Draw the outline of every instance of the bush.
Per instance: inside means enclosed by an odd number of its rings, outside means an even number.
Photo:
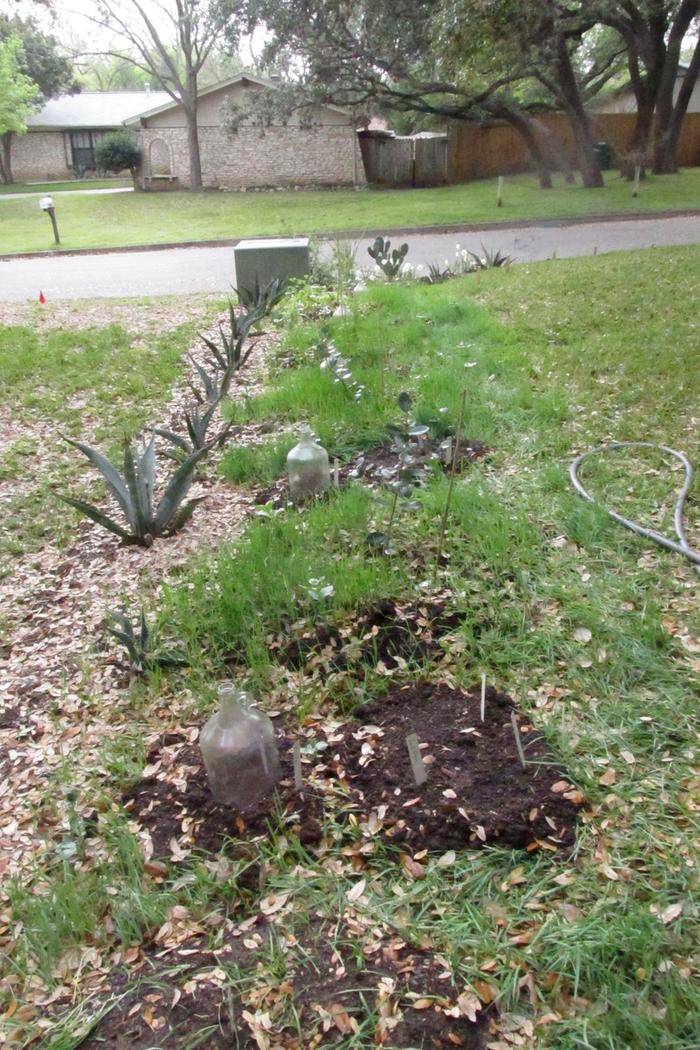
[[[117,173],[127,169],[131,171],[139,164],[141,154],[131,135],[125,131],[114,131],[105,135],[100,139],[95,148],[96,163],[98,168],[108,172]]]

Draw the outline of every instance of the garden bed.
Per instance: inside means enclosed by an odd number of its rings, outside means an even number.
[[[371,487],[385,486],[395,479],[401,466],[396,449],[388,442],[354,456],[338,469],[338,480],[341,487],[354,481],[359,481]],[[280,509],[290,504],[288,479],[285,475],[276,480],[273,484],[257,490],[254,495],[254,502],[258,505],[271,505],[273,509]],[[430,439],[425,442],[422,460],[414,467],[419,479],[433,468],[449,470],[440,455],[440,441]],[[484,443],[476,439],[464,438],[461,443],[457,473],[461,473],[467,466],[493,451]]]
[[[555,852],[570,847],[583,797],[557,765],[543,738],[524,717],[519,720],[526,765],[521,765],[511,718],[517,707],[509,696],[488,688],[482,723],[478,690],[468,694],[448,686],[426,682],[394,687],[386,696],[360,709],[361,721],[318,723],[304,742],[303,792],[295,790],[292,765],[293,736],[287,731],[278,733],[283,775],[276,794],[245,814],[216,803],[211,797],[197,745],[181,741],[149,755],[149,774],[122,798],[131,816],[150,837],[149,849],[157,856],[181,859],[194,849],[217,852],[223,848],[245,857],[245,842],[267,835],[276,820],[308,847],[316,846],[324,838],[324,827],[345,826],[349,814],[366,823],[370,834],[381,833],[388,842],[415,851],[481,848],[484,844]],[[414,732],[418,738],[428,780],[417,788],[405,739]]]
[[[345,945],[357,932],[358,920],[350,920],[351,929],[321,930],[318,920],[286,937],[262,916],[242,934],[231,923],[219,948],[210,951],[203,937],[199,948],[191,943],[184,960],[155,946],[149,958],[149,976],[131,985],[126,974],[114,977],[111,992],[119,999],[80,1046],[81,1050],[156,1050],[189,1045],[188,1038],[207,1032],[205,1045],[213,1050],[236,1047],[240,1050],[306,1050],[310,1047],[346,1045],[352,1032],[363,1038],[361,1045],[381,1045],[398,1050],[483,1049],[489,1022],[474,994],[454,988],[444,961],[426,951],[412,950],[398,937],[391,938],[379,955],[370,949],[361,965]],[[275,984],[257,979],[256,944],[267,952],[276,939],[285,970]],[[235,982],[226,981],[226,973],[234,971]]]

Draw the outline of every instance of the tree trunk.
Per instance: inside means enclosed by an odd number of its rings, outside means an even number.
[[[677,166],[673,144],[674,98],[683,41],[690,24],[700,8],[699,0],[683,0],[671,28],[666,46],[665,59],[656,101],[653,153],[653,173],[673,173],[677,171]]]
[[[674,173],[678,171],[677,150],[683,123],[693,91],[700,75],[700,41],[698,41],[691,61],[680,88],[677,99],[674,105],[664,140],[655,144],[654,169],[655,173]]]
[[[583,185],[587,188],[602,188],[605,184],[596,158],[590,121],[583,102],[575,73],[570,60],[566,38],[561,34],[557,43],[557,53],[555,65],[555,73],[559,99],[571,123],[577,148],[578,159]]]
[[[202,177],[200,148],[198,132],[197,111],[197,77],[193,72],[187,72],[187,104],[185,108],[187,124],[190,178],[190,190],[197,191],[202,190]]]
[[[551,174],[551,164],[547,149],[543,147],[538,136],[536,123],[528,116],[519,111],[509,110],[504,114],[506,120],[517,130],[525,142],[532,158],[539,179],[540,189],[551,190],[553,186]]]
[[[0,177],[4,184],[10,184],[14,182],[11,161],[12,132],[6,131],[0,137]]]

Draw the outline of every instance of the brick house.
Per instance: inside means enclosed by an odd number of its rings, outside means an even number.
[[[95,169],[95,146],[101,135],[122,127],[125,121],[148,108],[161,105],[170,99],[166,92],[120,91],[116,92],[84,92],[72,95],[64,95],[47,101],[38,112],[27,119],[28,132],[23,135],[14,135],[12,141],[12,167],[15,180],[24,181],[74,178]]]
[[[263,128],[245,122],[234,131],[222,124],[222,109],[228,102],[244,109],[249,92],[276,89],[275,81],[247,74],[239,74],[199,92],[198,123],[203,182],[205,187],[238,188],[261,186],[355,185],[364,183],[365,176],[354,123],[349,112],[330,105],[315,106],[303,119],[295,112],[286,123],[279,122]],[[139,180],[143,189],[161,188],[166,181],[185,187],[190,179],[185,115],[181,105],[170,99],[125,121],[126,127],[138,132],[143,157]]]

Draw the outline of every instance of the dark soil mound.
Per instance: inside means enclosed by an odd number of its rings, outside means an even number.
[[[194,849],[218,853],[229,839],[240,846],[248,840],[268,834],[270,824],[280,820],[307,845],[318,843],[322,834],[321,821],[324,812],[323,799],[308,790],[301,795],[294,790],[292,760],[293,740],[285,736],[278,737],[283,775],[276,796],[263,799],[258,806],[244,813],[218,803],[212,798],[198,745],[183,744],[174,755],[170,754],[167,766],[140,781],[123,796],[122,802],[140,825],[150,832],[155,857],[168,857],[172,851],[170,842],[174,839],[179,849]],[[148,755],[150,765],[159,765],[159,754]],[[245,850],[232,848],[245,856]]]
[[[371,814],[388,841],[418,850],[480,848],[483,844],[556,851],[573,843],[575,823],[583,797],[558,769],[544,740],[523,717],[519,721],[527,765],[520,764],[511,718],[515,705],[509,696],[488,689],[484,723],[481,719],[478,690],[469,695],[444,685],[421,683],[391,690],[387,696],[361,709],[362,721],[333,726],[331,747],[323,740],[323,758],[304,761],[304,792],[294,790],[292,763],[293,734],[287,732],[278,736],[284,776],[275,797],[263,800],[256,810],[242,814],[211,799],[198,747],[188,743],[168,748],[167,756],[150,755],[151,772],[122,799],[135,820],[150,833],[155,857],[196,849],[218,852],[228,839],[232,853],[247,856],[246,842],[268,833],[269,824],[280,821],[308,847],[320,842],[325,822],[344,823],[348,812]],[[407,734],[417,734],[428,776],[422,787],[416,787],[406,743]]]
[[[345,1042],[353,1029],[363,1036],[362,1046],[380,1044],[391,1050],[433,1050],[461,1047],[465,1050],[481,1050],[486,1044],[487,1019],[470,995],[466,1001],[445,977],[442,963],[427,952],[415,951],[396,939],[388,938],[383,949],[359,968],[348,951],[343,958],[329,944],[328,932],[318,923],[296,933],[298,949],[286,953],[283,987],[264,1002],[270,1013],[269,1042],[273,1050],[308,1050],[309,1046],[334,1046]],[[120,997],[90,1035],[80,1043],[81,1050],[170,1050],[197,1045],[219,1050],[234,1047],[247,1050],[260,1048],[242,1014],[254,1015],[250,1000],[255,994],[256,959],[238,939],[229,938],[213,957],[211,952],[191,944],[185,960],[159,960],[155,954],[149,960],[149,974],[130,981],[125,973],[112,980],[111,995]],[[233,964],[249,979],[232,987],[214,967]],[[303,1037],[293,1031],[295,1026],[278,1019],[277,1005],[287,1004],[287,1021],[290,1002]],[[333,941],[341,945],[334,922]],[[382,978],[389,978],[392,984],[381,986]]]
[[[389,443],[356,455],[346,464],[339,468],[338,476],[341,487],[351,481],[361,481],[371,487],[385,485],[391,480],[391,472],[397,472],[399,468],[397,452]],[[289,504],[289,494],[287,478],[283,476],[270,485],[257,491],[254,496],[254,502],[259,505],[271,504],[276,510]],[[457,469],[460,474],[468,465],[485,456],[492,450],[482,442],[476,439],[464,439],[461,444]],[[429,441],[425,443],[426,459],[416,467],[419,476],[434,467],[448,470],[440,456],[439,441]]]
[[[292,641],[282,639],[270,648],[279,650],[279,661],[285,666],[298,670],[310,663],[314,665],[322,664],[329,670],[342,670],[357,664],[375,667],[381,662],[386,668],[394,669],[403,661],[408,665],[418,665],[426,659],[434,659],[440,655],[439,639],[459,627],[463,617],[456,611],[447,611],[445,601],[428,601],[403,605],[390,600],[381,602],[343,629],[321,623]]]
[[[483,724],[480,717],[480,692],[468,695],[447,686],[422,683],[392,690],[386,697],[362,709],[363,731],[347,732],[338,753],[351,789],[361,792],[364,812],[378,811],[388,840],[418,849],[477,848],[485,844],[519,848],[556,850],[573,842],[574,827],[583,798],[557,767],[546,743],[523,717],[519,723],[527,764],[521,767],[510,714],[516,709],[511,697],[488,688]],[[413,733],[417,734],[428,779],[420,788],[416,786],[405,737]]]

